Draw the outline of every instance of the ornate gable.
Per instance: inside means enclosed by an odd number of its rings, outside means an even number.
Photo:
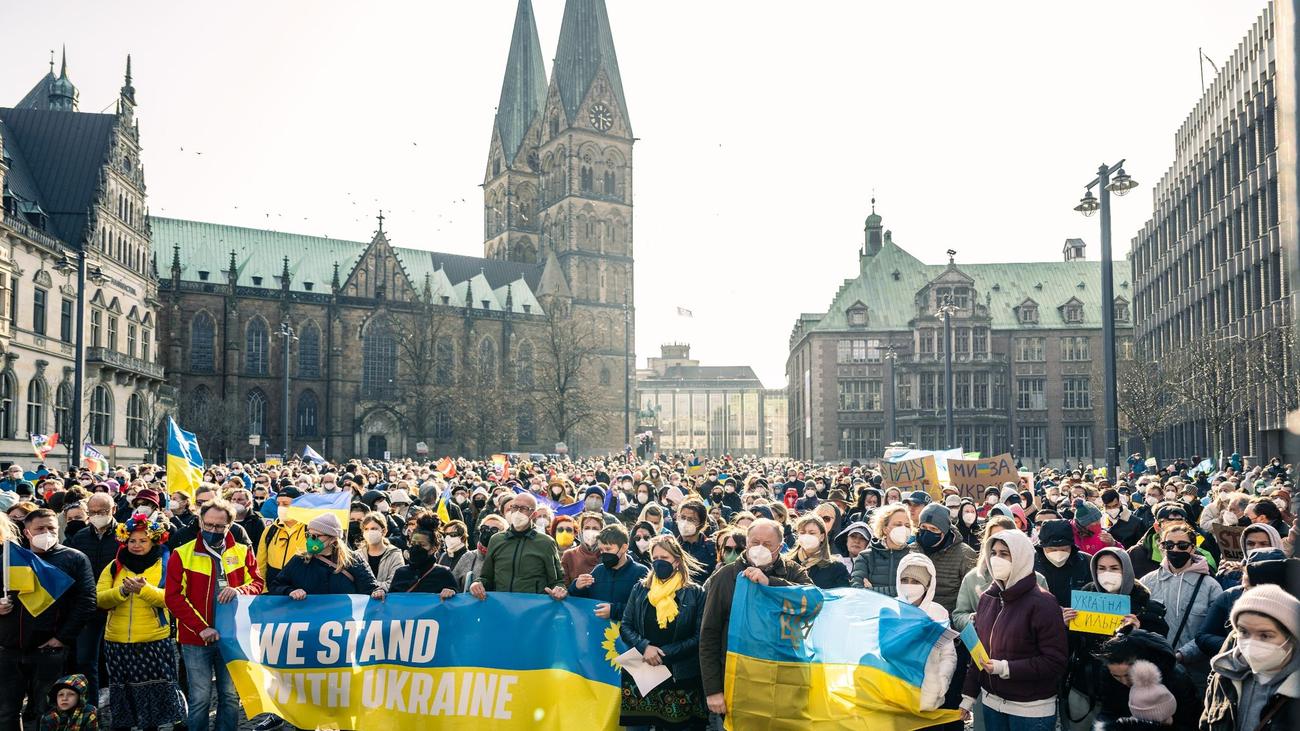
[[[342,294],[355,297],[404,301],[416,301],[416,291],[400,260],[396,255],[383,230],[381,213],[380,227],[343,284]]]

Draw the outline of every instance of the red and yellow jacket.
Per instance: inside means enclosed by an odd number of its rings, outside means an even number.
[[[197,538],[172,552],[167,569],[165,591],[166,606],[177,620],[179,643],[185,645],[205,645],[198,635],[204,630],[213,626],[217,571],[213,571],[216,558],[206,551],[197,550]],[[256,595],[263,593],[264,583],[258,569],[256,559],[249,547],[235,541],[233,535],[227,533],[221,561],[228,585],[243,594]]]

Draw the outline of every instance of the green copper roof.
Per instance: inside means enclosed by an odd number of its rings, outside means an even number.
[[[1084,329],[1101,327],[1101,262],[1077,261],[981,264],[957,264],[955,269],[973,280],[978,304],[987,304],[994,328],[1005,329]],[[868,257],[860,275],[844,282],[827,311],[810,329],[814,331],[849,330],[846,311],[858,301],[868,307],[868,330],[908,330],[910,321],[922,314],[914,295],[950,268],[947,264],[931,265],[923,263],[888,239],[875,256]],[[1115,298],[1133,302],[1129,261],[1122,259],[1113,263]],[[1020,324],[1015,308],[1030,299],[1038,305],[1039,319],[1036,325]],[[1059,308],[1075,298],[1083,305],[1083,320],[1067,324]],[[800,318],[806,322],[820,316],[805,314]]]
[[[630,119],[628,115],[607,10],[604,0],[567,0],[555,60],[554,72],[563,104],[570,120],[575,120],[578,108],[601,68],[605,70],[625,121],[630,129]]]
[[[519,0],[505,73],[495,119],[507,163],[513,163],[519,151],[523,139],[535,116],[545,103],[547,89],[546,74],[533,11],[530,0]]]

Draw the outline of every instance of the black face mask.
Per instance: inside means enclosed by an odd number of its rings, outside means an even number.
[[[473,503],[475,507],[481,509],[486,503],[486,499],[482,497],[478,497],[473,499]]]
[[[665,581],[672,576],[675,570],[672,564],[668,561],[660,559],[653,562],[653,569],[655,574],[661,581]]]
[[[349,522],[347,540],[350,545],[358,545],[364,538],[360,521],[353,520]]]
[[[417,570],[421,570],[428,567],[432,561],[432,557],[429,550],[420,545],[412,545],[408,550],[410,565]]]
[[[86,527],[87,523],[85,521],[71,520],[66,522],[65,531],[65,540]]]
[[[1165,553],[1171,566],[1177,569],[1183,568],[1192,558],[1192,554],[1187,552],[1176,551]]]
[[[619,562],[619,555],[615,552],[602,552],[600,555],[600,562],[608,569],[612,569],[616,567]]]
[[[479,534],[479,541],[482,546],[486,547],[491,539],[498,531],[498,529],[494,528],[485,527],[480,529]]]

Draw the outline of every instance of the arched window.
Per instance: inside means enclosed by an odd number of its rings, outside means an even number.
[[[29,434],[46,434],[45,410],[47,400],[46,396],[47,390],[43,381],[38,377],[34,377],[29,383],[27,391],[27,424]]]
[[[210,418],[209,411],[212,400],[212,392],[207,386],[201,385],[195,388],[189,399],[189,413],[183,415],[189,420],[197,422],[201,422]]]
[[[126,412],[127,442],[129,447],[145,447],[145,423],[143,409],[143,398],[139,392],[134,392],[129,396]]]
[[[267,399],[260,389],[254,389],[248,393],[246,413],[247,417],[248,435],[266,435],[266,421]]]
[[[437,385],[450,385],[454,383],[455,373],[455,347],[452,338],[448,336],[438,337],[435,347],[435,381]]]
[[[314,437],[318,435],[318,400],[313,391],[305,391],[299,396],[297,408],[297,435],[301,437]]]
[[[439,442],[446,442],[450,441],[453,435],[453,424],[449,405],[445,402],[440,402],[435,406],[434,415],[434,439]]]
[[[602,365],[599,374],[599,384],[602,386],[608,386],[611,382],[611,376],[609,368],[606,366]]]
[[[15,438],[17,427],[16,383],[13,371],[5,371],[0,377],[0,438],[9,439]]]
[[[245,370],[248,375],[266,375],[268,371],[268,333],[265,321],[260,318],[254,318],[248,324],[246,332]]]
[[[367,398],[375,400],[392,400],[395,396],[395,386],[396,346],[394,338],[387,322],[379,321],[372,323],[366,330],[363,346],[363,369],[362,378],[363,394]]]
[[[594,184],[593,169],[588,165],[583,165],[580,170],[580,183],[581,191],[585,193],[593,192]]]
[[[479,343],[478,354],[478,373],[480,384],[486,386],[495,385],[497,373],[496,356],[496,347],[494,342],[490,337],[486,337]]]
[[[519,387],[529,389],[535,386],[534,370],[534,349],[530,341],[524,341],[519,345],[516,356],[517,364],[516,380]]]
[[[61,435],[70,435],[70,417],[71,387],[69,383],[63,381],[56,389],[53,430]]]
[[[192,371],[206,373],[215,371],[214,347],[215,333],[215,324],[211,316],[205,312],[200,312],[192,319],[190,331],[190,366]]]
[[[89,437],[92,444],[105,445],[111,444],[113,437],[113,398],[110,390],[105,384],[99,384],[93,389],[90,402],[90,424]]]
[[[320,378],[320,329],[313,323],[308,323],[299,334],[298,350],[298,376],[308,378]]]

